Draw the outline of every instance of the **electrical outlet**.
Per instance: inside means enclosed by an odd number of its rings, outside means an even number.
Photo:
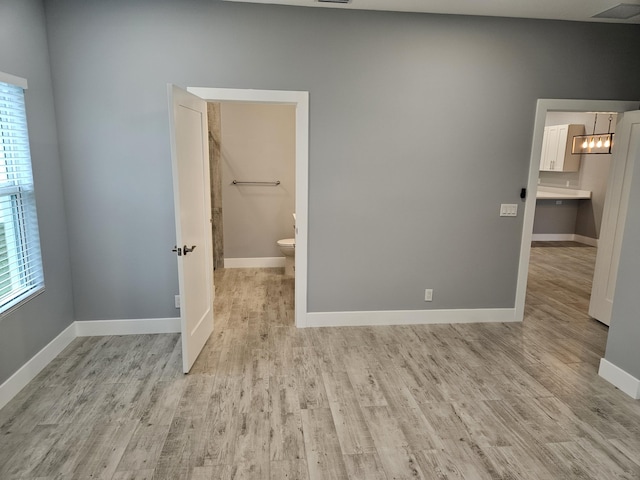
[[[425,301],[427,302],[431,302],[433,298],[433,289],[425,289]]]
[[[175,308],[179,309],[181,307],[180,296],[181,295],[175,295],[174,300],[175,304]]]

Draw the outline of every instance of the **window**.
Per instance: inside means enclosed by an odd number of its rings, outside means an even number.
[[[0,312],[4,313],[43,290],[44,285],[31,165],[23,86],[26,87],[26,81],[0,73]],[[18,85],[2,81],[6,78],[18,80]]]

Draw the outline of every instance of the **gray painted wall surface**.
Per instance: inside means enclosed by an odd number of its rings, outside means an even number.
[[[69,222],[76,314],[78,320],[176,316],[172,297],[177,291],[176,258],[169,252],[175,241],[165,84],[310,91],[310,121],[308,306],[310,311],[384,310],[403,309],[513,307],[523,218],[499,218],[499,203],[520,203],[519,189],[526,184],[535,108],[537,98],[640,98],[640,30],[635,26],[280,7],[205,0],[174,1],[164,0],[47,0],[48,23]],[[592,58],[607,58],[607,68],[592,69]],[[425,286],[434,289],[434,301],[427,305],[423,300]]]
[[[280,239],[294,237],[293,216],[295,206],[295,107],[290,105],[221,102],[222,189],[224,252],[225,258],[283,257],[276,243]],[[232,184],[233,179],[249,181],[281,181],[280,186],[241,186]]]
[[[66,221],[64,210],[62,182],[55,123],[52,86],[46,36],[44,10],[40,0],[1,0],[0,5],[0,71],[28,79],[29,87],[25,95],[36,195],[46,288],[45,292],[0,320],[0,385],[12,375],[15,371],[53,339],[73,321],[73,309]]]
[[[556,200],[537,200],[534,221],[533,234],[574,234],[576,229],[576,220],[579,200],[561,200],[559,205]]]
[[[640,283],[640,135],[640,128],[636,125],[634,138],[635,150],[631,190],[629,201],[629,208],[624,231],[611,322],[606,349],[605,358],[637,379],[640,379],[640,310],[638,306],[638,287]]]
[[[578,202],[573,232],[546,232],[550,233],[573,233],[592,238],[599,238],[611,160],[611,155],[582,155],[579,172],[540,172],[540,184],[555,187],[566,188],[569,181],[569,188],[592,191],[592,200]],[[584,124],[587,133],[592,133],[594,126],[594,113],[558,112],[549,112],[544,125]],[[600,133],[607,132],[609,125],[607,114],[599,114],[597,120],[596,131]],[[548,223],[555,212],[550,209],[544,212],[536,210],[536,222],[543,223]],[[617,115],[614,115],[611,126],[611,131],[615,132]],[[534,233],[537,228],[534,224]]]

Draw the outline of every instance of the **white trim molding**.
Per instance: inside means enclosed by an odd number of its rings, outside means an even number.
[[[494,322],[499,323],[520,321],[515,318],[515,309],[511,308],[503,309],[459,309],[425,310],[375,311],[331,312],[308,312],[307,317],[307,327],[367,326],[379,326],[425,324],[483,323],[489,323]]]
[[[31,381],[54,359],[76,338],[75,324],[72,323],[48,344],[29,360],[0,386],[0,408],[2,408],[13,398]]]
[[[598,239],[580,235],[576,234],[574,235],[574,239],[573,241],[587,245],[595,247],[598,247]]]
[[[104,320],[82,321],[75,321],[76,337],[95,336],[126,335],[145,334],[181,333],[180,317],[174,318],[136,319]]]
[[[77,337],[143,334],[180,333],[181,329],[180,318],[172,318],[113,320],[75,321],[64,330],[47,345],[29,360],[15,373],[0,386],[0,410],[13,398],[31,381]]]
[[[285,257],[258,257],[254,258],[224,258],[224,268],[268,268],[285,267]]]
[[[187,91],[208,101],[218,102],[223,101],[285,104],[296,105],[296,158],[295,162],[296,190],[295,210],[296,216],[296,264],[295,287],[295,322],[297,327],[305,328],[307,320],[307,273],[308,187],[309,155],[309,91],[292,91],[195,87],[188,87]]]
[[[640,380],[602,357],[600,363],[598,375],[603,378],[623,392],[634,399],[640,399]]]
[[[28,88],[28,83],[26,79],[7,73],[0,71],[0,82],[11,84],[19,87],[25,90]]]
[[[580,235],[576,234],[535,234],[535,232],[532,236],[532,241],[544,241],[548,242],[559,241],[572,241],[595,247],[599,246],[598,245],[598,239],[593,238]]]
[[[549,242],[558,241],[574,241],[576,235],[572,234],[538,234],[534,233],[532,236],[532,241],[545,241]]]

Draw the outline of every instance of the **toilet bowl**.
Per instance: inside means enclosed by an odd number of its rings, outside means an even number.
[[[293,276],[295,269],[295,238],[290,238],[286,239],[277,240],[277,244],[280,250],[285,257],[285,275]]]

